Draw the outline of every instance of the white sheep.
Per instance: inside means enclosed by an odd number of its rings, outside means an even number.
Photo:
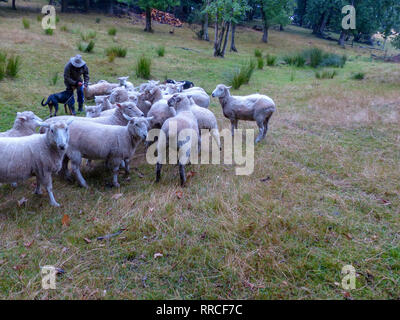
[[[255,141],[257,143],[266,136],[268,129],[268,123],[276,108],[274,101],[266,95],[255,94],[246,96],[231,96],[229,89],[231,88],[219,83],[211,95],[214,97],[218,97],[225,117],[231,121],[231,125],[232,137],[234,134],[234,129],[237,129],[238,120],[256,121],[259,128],[259,133]]]
[[[112,91],[109,98],[109,102],[112,104],[120,103],[125,102],[129,100],[129,92],[123,87],[118,87],[113,90]]]
[[[132,83],[126,80],[130,79],[129,78],[129,76],[124,76],[126,77],[120,77],[118,78],[120,86],[123,87],[124,87],[129,91],[134,91],[135,88],[134,87]]]
[[[42,119],[36,116],[33,112],[29,111],[22,112],[17,112],[17,114],[13,127],[9,130],[5,132],[0,132],[0,137],[17,137],[28,136],[34,134],[42,121]]]
[[[66,155],[71,161],[71,165],[72,171],[81,186],[87,188],[88,186],[80,171],[80,166],[82,157],[92,160],[106,160],[108,166],[113,170],[113,185],[119,188],[118,177],[118,173],[121,162],[125,161],[125,173],[129,176],[129,161],[134,154],[139,142],[145,139],[147,135],[148,118],[142,117],[130,117],[126,116],[127,121],[129,121],[127,126],[119,126],[105,125],[94,123],[86,123],[77,121],[72,124],[70,130],[70,141]]]
[[[90,100],[94,99],[95,96],[107,95],[111,94],[112,90],[115,88],[119,86],[119,84],[114,83],[110,83],[104,80],[100,80],[98,83],[89,85],[88,87],[84,87],[84,95],[86,100]]]
[[[166,120],[162,126],[158,139],[157,146],[156,182],[160,182],[162,165],[166,159],[166,154],[167,146],[169,141],[175,141],[178,149],[178,161],[181,185],[184,186],[186,182],[185,166],[189,161],[192,148],[196,148],[198,144],[198,127],[197,120],[191,110],[189,98],[185,95],[181,94],[176,94],[168,100],[168,105],[176,114],[175,116]]]
[[[55,199],[52,190],[52,173],[57,173],[61,168],[62,163],[69,141],[69,128],[71,121],[67,122],[60,121],[53,124],[42,123],[40,125],[48,128],[46,135],[35,134],[23,137],[10,137],[0,138],[0,182],[10,183],[23,181],[28,179],[32,176],[36,176],[37,183],[35,193],[42,194],[41,186],[45,187],[49,195],[51,205],[56,206],[60,206]]]

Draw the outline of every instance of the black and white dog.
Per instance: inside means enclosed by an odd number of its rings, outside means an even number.
[[[45,98],[42,100],[41,105],[44,106],[48,105],[49,107],[50,113],[50,117],[57,116],[58,109],[58,105],[59,103],[64,104],[64,109],[66,114],[70,114],[71,115],[75,113],[69,106],[68,103],[73,96],[73,91],[66,90],[66,91],[61,92],[53,94],[50,95],[47,99],[46,103],[44,103]],[[53,107],[55,110],[54,115],[53,112]],[[68,112],[67,109],[67,105],[68,107]]]
[[[177,81],[172,79],[168,79],[167,78],[166,83],[178,84],[182,84],[183,82],[183,89],[188,89],[194,87],[194,83],[190,81],[183,80],[181,81]]]

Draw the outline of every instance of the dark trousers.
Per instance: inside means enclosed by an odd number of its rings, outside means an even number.
[[[77,90],[77,97],[79,109],[79,111],[82,111],[82,109],[84,101],[84,97],[83,86],[81,86],[76,88]],[[74,109],[75,101],[74,94],[72,90],[72,96],[70,100],[68,101],[68,105],[73,113],[75,113],[75,107]]]

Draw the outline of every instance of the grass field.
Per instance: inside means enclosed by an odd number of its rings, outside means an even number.
[[[103,79],[115,82],[118,76],[129,75],[136,86],[145,81],[134,77],[135,60],[144,53],[153,59],[152,77],[156,79],[173,78],[190,80],[210,93],[236,66],[254,56],[254,48],[279,56],[313,46],[348,56],[348,62],[333,80],[316,80],[313,68],[294,68],[283,65],[256,70],[249,84],[232,93],[242,95],[258,92],[272,97],[277,105],[266,140],[255,147],[255,172],[249,176],[236,176],[233,165],[194,165],[189,169],[196,173],[185,188],[180,188],[176,167],[165,166],[160,184],[155,184],[155,167],[148,165],[140,156],[132,162],[137,168],[126,181],[122,177],[120,190],[106,188],[110,175],[99,167],[91,172],[83,170],[91,189],[85,190],[54,177],[55,197],[63,206],[59,209],[49,207],[47,196],[34,196],[34,179],[22,184],[15,190],[8,186],[0,186],[0,299],[281,299],[400,299],[400,117],[400,66],[370,60],[370,51],[353,48],[342,49],[334,43],[314,38],[308,30],[288,26],[285,32],[271,31],[269,44],[260,43],[261,33],[239,27],[237,37],[238,54],[228,52],[225,59],[212,57],[212,44],[196,40],[194,33],[187,28],[176,29],[172,35],[168,26],[155,24],[153,34],[143,33],[143,25],[127,20],[96,15],[62,14],[53,36],[45,35],[37,19],[38,12],[22,9],[38,3],[18,1],[19,11],[13,12],[8,4],[0,4],[0,50],[21,56],[22,64],[18,78],[0,81],[0,131],[12,127],[16,111],[31,110],[44,119],[49,111],[39,105],[42,98],[64,89],[62,74],[64,65],[70,57],[78,53],[77,44],[81,39],[80,32],[96,31],[94,52],[82,54],[89,67],[92,82]],[[57,289],[46,291],[41,288],[40,266],[54,265],[66,271],[57,278]],[[342,266],[352,264],[357,271],[356,289],[348,292],[341,288]],[[126,58],[116,58],[111,64],[104,53],[105,49],[117,45],[128,48]],[[221,129],[230,127],[229,121],[223,117],[218,100],[213,99],[211,109],[216,115]],[[126,231],[107,241],[96,241],[97,237],[116,232],[122,228]],[[351,80],[352,73],[364,71],[367,77],[361,81]],[[257,128],[253,122],[239,122],[239,128]],[[50,85],[50,79],[56,71],[60,74],[56,86]],[[165,56],[159,58],[156,51],[160,44],[165,46]],[[30,29],[23,29],[22,16],[30,21]],[[61,223],[65,213],[71,218],[68,227]],[[115,37],[107,34],[111,27],[118,29]],[[27,203],[19,208],[17,201],[27,197]]]

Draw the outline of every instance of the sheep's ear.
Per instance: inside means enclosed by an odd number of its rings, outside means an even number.
[[[144,118],[148,121],[150,121],[155,118],[152,116],[150,117],[146,117]]]
[[[134,118],[135,117],[131,117],[127,115],[124,113],[122,113],[123,117],[128,121],[132,121]]]
[[[28,120],[26,116],[22,115],[22,113],[18,113],[17,115],[18,119],[25,121],[27,121]]]
[[[74,119],[70,119],[66,121],[66,125],[69,126],[74,122]]]
[[[192,95],[187,95],[187,97],[189,100],[192,99]]]
[[[122,105],[119,103],[118,103],[115,105],[119,108],[122,108]]]

